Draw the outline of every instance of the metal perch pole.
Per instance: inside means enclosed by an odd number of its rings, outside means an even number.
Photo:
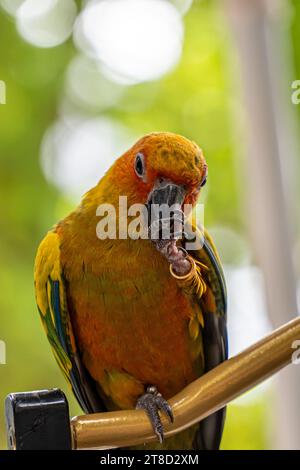
[[[142,444],[156,439],[147,416],[143,411],[137,410],[120,411],[99,413],[75,417],[70,421],[67,400],[63,392],[57,389],[10,394],[6,399],[5,408],[8,445],[9,449],[37,450],[46,449],[105,449]],[[192,383],[170,400],[175,418],[174,423],[170,424],[162,417],[165,428],[165,435],[170,436],[190,426],[218,410],[243,393],[269,377],[285,366],[292,362],[294,341],[300,340],[300,317],[297,317],[236,356],[223,363]]]
[[[241,353],[223,363],[192,383],[170,400],[174,413],[174,423],[170,424],[162,417],[165,428],[165,436],[170,436],[188,427],[221,408],[240,395],[272,375],[292,361],[292,345],[295,340],[300,339],[300,318],[298,317],[273,332]],[[149,421],[144,411],[130,410],[126,411],[107,412],[75,417],[71,421],[72,445],[74,449],[109,448],[137,445],[156,440]]]

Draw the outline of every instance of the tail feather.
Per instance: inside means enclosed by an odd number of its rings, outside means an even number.
[[[203,420],[199,423],[199,427],[195,435],[193,443],[193,448],[197,450],[218,450],[220,446],[223,430],[226,412],[226,408],[224,408],[209,416]]]

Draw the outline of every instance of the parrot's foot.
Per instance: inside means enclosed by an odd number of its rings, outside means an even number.
[[[173,413],[170,405],[169,404],[158,391],[155,386],[148,386],[145,394],[140,397],[137,401],[136,405],[136,409],[143,409],[147,414],[151,422],[153,429],[159,440],[162,444],[164,437],[163,427],[158,411],[160,410],[164,412],[169,418],[170,422],[174,421]]]
[[[172,239],[170,240],[154,240],[153,243],[155,244],[156,248],[168,261],[171,265],[176,274],[182,276],[188,273],[191,269],[191,263],[188,258],[187,253],[183,248],[177,246],[177,240]]]

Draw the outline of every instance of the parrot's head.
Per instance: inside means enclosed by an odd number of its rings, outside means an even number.
[[[169,221],[173,238],[177,233],[185,217],[191,213],[191,209],[195,205],[201,189],[207,181],[207,166],[201,149],[193,142],[181,136],[172,133],[162,132],[147,135],[137,141],[135,145],[116,160],[114,164],[98,184],[86,196],[85,203],[92,208],[101,201],[115,208],[119,218],[119,226],[128,222],[133,216],[130,212],[130,208],[142,207],[146,223],[143,227],[151,232],[151,238],[167,238],[166,233],[162,234],[162,229],[165,223]],[[128,209],[128,214],[120,215],[120,197],[125,197]]]
[[[132,148],[119,158],[111,169],[110,176],[114,181],[114,186],[118,188],[119,195],[127,195],[129,204],[153,202],[157,204],[166,204],[171,205],[175,203],[194,205],[198,197],[201,188],[206,183],[207,175],[207,165],[201,150],[195,143],[177,134],[162,132],[147,135],[140,139]]]

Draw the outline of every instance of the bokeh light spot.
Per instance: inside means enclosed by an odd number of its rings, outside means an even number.
[[[181,54],[183,34],[183,26],[179,12],[171,3],[164,0],[100,0],[87,5],[76,22],[74,34],[75,43],[84,52],[102,62],[111,79],[123,83],[137,83],[157,79],[173,68],[179,60]]]
[[[65,87],[67,96],[74,102],[79,105],[90,110],[102,111],[112,107],[117,104],[124,91],[124,87],[109,80],[104,76],[96,62],[89,58],[83,55],[79,55],[72,60],[68,68],[66,78],[66,85]]]
[[[20,34],[26,41],[36,46],[45,48],[57,46],[65,41],[71,35],[77,12],[76,3],[72,0],[26,0],[17,11],[17,27]]]
[[[41,148],[41,164],[46,178],[66,195],[75,200],[81,197],[86,191],[95,186],[114,161],[118,157],[133,144],[135,140],[125,128],[110,120],[102,118],[97,118],[88,120],[76,118],[62,119],[55,123],[45,134]]]
[[[20,7],[23,2],[24,4],[24,0],[0,0],[0,5],[3,9],[4,10],[11,15],[15,16],[19,7]]]

